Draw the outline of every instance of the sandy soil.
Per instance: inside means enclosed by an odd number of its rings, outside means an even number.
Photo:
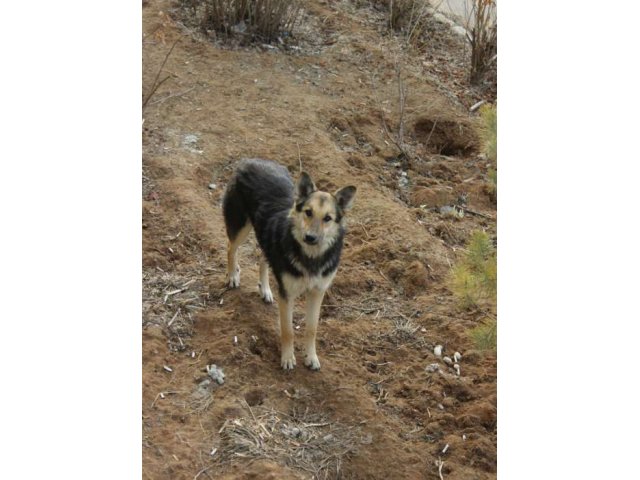
[[[482,312],[460,310],[445,281],[471,231],[483,228],[495,236],[495,206],[484,192],[488,165],[479,152],[468,107],[481,99],[494,100],[495,91],[471,89],[465,82],[463,47],[437,25],[433,25],[434,40],[417,51],[399,48],[398,39],[386,32],[380,12],[345,1],[309,1],[297,49],[261,47],[224,47],[193,30],[174,3],[150,0],[143,5],[143,94],[148,95],[171,46],[179,38],[158,79],[167,78],[146,104],[143,127],[143,406],[143,477],[155,479],[296,479],[301,478],[390,479],[496,479],[496,355],[475,351],[466,331],[482,320]],[[346,184],[358,185],[342,263],[322,308],[317,347],[323,370],[314,373],[300,365],[290,374],[280,370],[275,322],[278,306],[263,304],[257,291],[258,259],[253,238],[241,248],[242,284],[238,290],[225,290],[226,239],[220,209],[221,196],[236,159],[249,156],[279,160],[295,175],[301,162],[321,189],[334,190]],[[402,158],[382,126],[382,117],[393,135],[399,124],[396,64],[400,66],[408,96],[403,119],[411,159]],[[434,208],[462,199],[476,213],[459,220],[444,217]],[[462,354],[460,377],[432,353],[434,345],[443,344],[445,355]],[[223,385],[207,381],[206,366],[216,364],[226,375]],[[302,303],[296,308],[297,346],[304,327]],[[425,368],[436,362],[440,369],[429,373]]]

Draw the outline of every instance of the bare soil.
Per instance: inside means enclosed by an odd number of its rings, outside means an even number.
[[[143,3],[143,95],[149,95],[162,64],[167,59],[157,81],[168,77],[151,97],[143,113],[143,406],[143,477],[154,479],[304,479],[308,478],[383,479],[496,479],[497,418],[496,413],[496,355],[475,350],[467,331],[484,318],[481,311],[461,311],[447,286],[448,275],[471,231],[483,228],[495,237],[495,206],[485,192],[487,165],[479,151],[468,107],[481,99],[494,101],[495,89],[475,89],[466,84],[464,71],[453,76],[451,69],[464,63],[464,45],[446,29],[434,24],[438,38],[410,50],[385,29],[382,12],[346,1],[308,1],[296,49],[282,46],[227,46],[192,27],[178,4],[163,0]],[[278,306],[263,304],[258,293],[258,259],[254,238],[241,248],[241,288],[225,289],[226,237],[220,209],[221,196],[237,158],[258,157],[279,160],[296,176],[301,162],[321,189],[334,190],[349,183],[359,186],[354,207],[348,216],[348,231],[342,264],[323,305],[318,335],[319,373],[300,365],[290,373],[281,370],[275,324]],[[407,93],[403,124],[410,157],[402,156],[383,127],[383,117],[392,137],[399,128],[398,64]],[[462,354],[460,377],[432,352],[436,344],[444,345],[444,355]],[[441,215],[437,207],[462,202],[475,213],[457,219]],[[205,367],[216,364],[226,376],[222,385],[209,380]],[[298,336],[305,330],[301,303],[294,317]]]

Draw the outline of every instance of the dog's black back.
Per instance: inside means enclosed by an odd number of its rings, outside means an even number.
[[[344,232],[342,225],[339,226],[339,232],[332,244],[322,255],[315,257],[306,256],[292,233],[292,225],[289,215],[296,201],[294,184],[286,168],[274,162],[260,159],[247,159],[240,162],[223,198],[223,212],[229,238],[233,240],[241,229],[250,222],[253,227],[259,244],[277,280],[280,294],[283,298],[287,297],[282,282],[282,273],[288,273],[296,277],[307,275],[329,275],[337,269],[343,244]]]

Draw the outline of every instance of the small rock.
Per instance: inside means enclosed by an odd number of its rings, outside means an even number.
[[[224,382],[225,375],[222,370],[223,369],[219,368],[214,364],[212,365],[208,365],[206,366],[206,370],[209,376],[219,384],[223,384]]]
[[[445,206],[440,207],[439,211],[441,215],[445,216],[446,217],[451,217],[457,219],[462,219],[464,216],[464,211],[461,209],[457,208],[454,206],[445,205]]]
[[[450,357],[446,356],[442,358],[444,362],[445,363],[450,366],[454,365],[453,364],[453,362]]]
[[[425,368],[426,372],[431,373],[433,373],[439,370],[439,365],[436,363],[432,363]]]
[[[447,397],[442,400],[442,405],[446,407],[447,408],[451,408],[455,406],[455,399],[452,397]]]
[[[442,349],[443,349],[442,345],[436,345],[434,348],[434,355],[437,355],[435,356],[440,357],[442,354]]]
[[[211,190],[215,190],[217,187],[218,186],[214,183],[210,183],[208,186],[209,189]]]
[[[285,436],[290,437],[296,438],[300,437],[302,433],[300,429],[296,427],[291,427],[285,426],[282,428],[282,432]]]

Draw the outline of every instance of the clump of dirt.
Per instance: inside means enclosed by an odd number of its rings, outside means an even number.
[[[410,193],[410,204],[416,207],[426,206],[432,208],[450,204],[455,200],[453,190],[438,186],[429,187],[415,186]]]
[[[425,145],[428,151],[446,156],[465,155],[474,151],[477,147],[477,137],[471,127],[461,122],[457,122],[449,120],[441,120],[429,118],[420,118],[414,122],[414,133],[419,142]]]

